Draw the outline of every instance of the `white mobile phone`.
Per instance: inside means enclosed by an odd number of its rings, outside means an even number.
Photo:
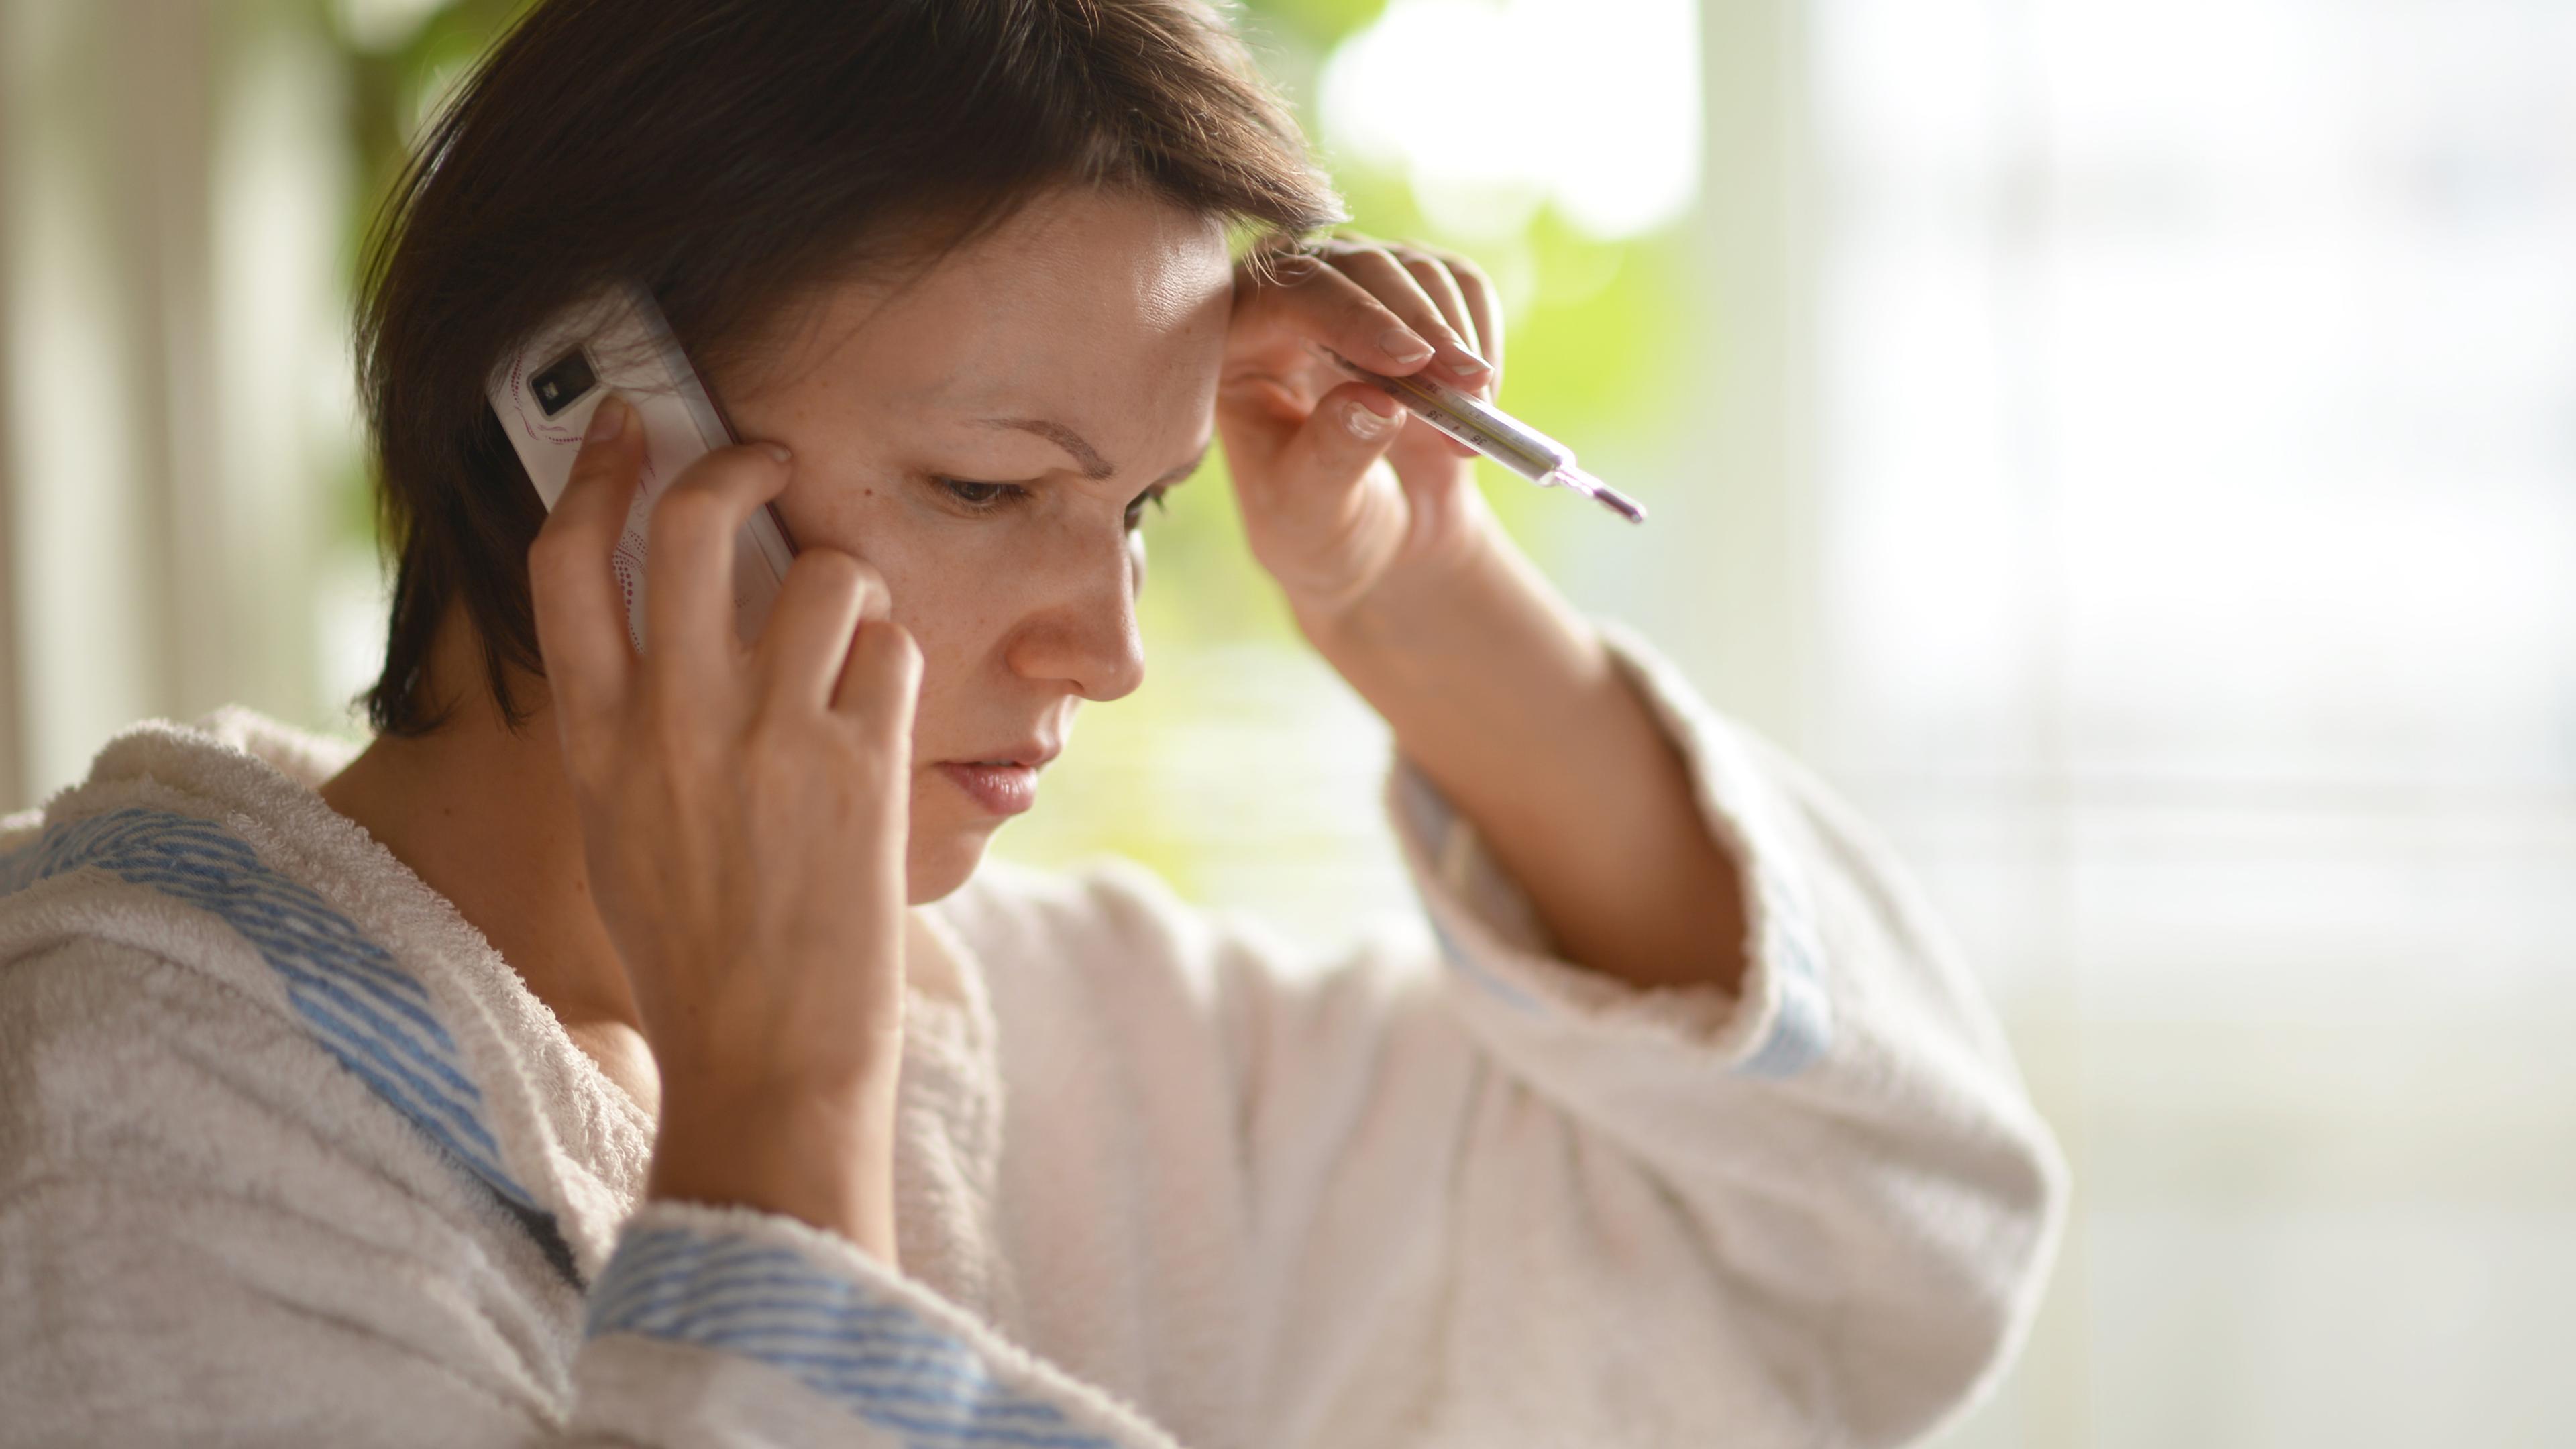
[[[627,402],[646,437],[641,479],[611,564],[626,602],[630,638],[639,653],[644,648],[647,522],[652,504],[663,488],[701,455],[738,441],[719,405],[700,379],[648,291],[624,284],[568,309],[535,334],[494,373],[488,397],[544,505],[551,511],[566,484],[591,415],[612,390]],[[736,632],[746,644],[756,639],[797,549],[772,504],[763,504],[736,534],[733,575]]]

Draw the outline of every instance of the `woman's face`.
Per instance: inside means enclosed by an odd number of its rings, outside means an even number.
[[[1082,699],[1113,700],[1139,687],[1144,663],[1134,604],[1143,576],[1144,494],[1185,478],[1207,449],[1231,300],[1230,263],[1220,226],[1153,200],[1091,191],[1051,192],[898,288],[855,284],[828,292],[789,322],[756,377],[714,380],[746,440],[778,440],[795,453],[794,475],[777,504],[799,546],[842,549],[880,570],[890,589],[893,617],[914,635],[924,660],[913,740],[908,867],[910,901],[933,901],[965,883],[1002,820],[940,766],[1060,751]]]

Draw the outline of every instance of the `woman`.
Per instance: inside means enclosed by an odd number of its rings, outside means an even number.
[[[2055,1232],[2062,1174],[1984,1008],[1876,847],[1795,769],[1710,712],[1642,639],[1576,614],[1493,525],[1458,450],[1320,367],[1309,345],[1490,390],[1503,352],[1490,288],[1462,260],[1350,240],[1293,248],[1336,208],[1218,21],[1187,0],[975,0],[862,6],[757,0],[547,0],[498,48],[430,138],[380,234],[365,286],[361,367],[399,573],[373,743],[356,756],[245,710],[134,727],[0,848],[0,1440],[23,1442],[1361,1446],[1897,1443],[1971,1396],[2024,1324]],[[1443,955],[1374,940],[1315,978],[1250,926],[1194,910],[1132,865],[1060,877],[980,861],[1085,702],[1136,688],[1142,509],[1192,468],[1220,432],[1253,546],[1310,641],[1393,726],[1390,813]],[[607,405],[554,512],[541,509],[481,399],[491,367],[559,307],[616,278],[649,284],[748,441],[685,472],[652,510],[648,648],[627,646],[607,558],[638,481],[638,431]],[[772,500],[803,549],[756,646],[731,635],[726,540]]]

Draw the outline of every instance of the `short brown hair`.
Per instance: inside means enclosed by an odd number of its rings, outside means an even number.
[[[423,668],[440,617],[460,597],[480,636],[492,693],[511,729],[524,722],[506,682],[510,665],[542,676],[525,561],[544,511],[484,398],[487,377],[511,348],[569,303],[613,278],[648,286],[703,369],[738,361],[774,311],[808,288],[941,251],[995,224],[1033,194],[1057,184],[1120,184],[1236,226],[1301,236],[1341,219],[1340,204],[1220,13],[1198,0],[542,0],[485,57],[413,155],[379,214],[362,263],[356,323],[359,387],[373,444],[381,547],[397,559],[385,667],[359,698],[377,731],[404,736],[435,732],[447,715],[422,697]]]

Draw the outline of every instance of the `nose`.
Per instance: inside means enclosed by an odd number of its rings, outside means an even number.
[[[1144,655],[1135,605],[1145,572],[1141,536],[1123,531],[1114,543],[1091,539],[1059,549],[1052,565],[1026,575],[1025,614],[1006,655],[1012,669],[1026,678],[1067,681],[1080,696],[1093,701],[1115,700],[1135,691],[1144,679]]]

